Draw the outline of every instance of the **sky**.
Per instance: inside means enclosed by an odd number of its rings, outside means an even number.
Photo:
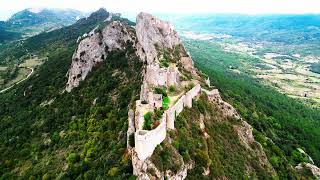
[[[88,1],[82,0],[0,0],[0,20],[5,20],[15,13],[21,10],[32,7],[43,8],[45,7],[50,8],[71,8],[86,12],[91,12],[103,7],[112,12],[129,13],[137,13],[142,11],[152,13],[208,13],[231,13],[254,14],[292,14],[315,13],[320,13],[320,0],[86,0]]]

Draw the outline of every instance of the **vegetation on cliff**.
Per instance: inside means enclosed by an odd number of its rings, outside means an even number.
[[[70,179],[83,178],[92,179],[106,177],[124,179],[129,178],[132,174],[132,166],[126,150],[126,138],[128,106],[129,102],[136,99],[140,89],[142,65],[134,53],[134,49],[129,45],[125,51],[115,51],[108,56],[104,62],[100,63],[80,86],[69,93],[62,93],[67,80],[65,76],[70,65],[75,46],[76,38],[84,32],[93,28],[107,17],[100,13],[87,20],[81,20],[76,24],[67,28],[36,36],[25,42],[28,48],[37,52],[48,52],[49,59],[42,65],[28,81],[22,83],[8,92],[0,95],[0,100],[2,104],[0,108],[0,142],[0,178],[5,179],[18,179],[65,178]]]
[[[0,54],[1,64],[20,63],[27,55],[34,54],[48,57],[47,61],[25,82],[0,96],[0,143],[0,179],[47,179],[51,178],[74,179],[125,179],[132,178],[132,167],[127,149],[128,107],[139,98],[141,82],[142,65],[135,53],[135,49],[130,45],[124,50],[111,52],[102,63],[96,66],[83,82],[70,93],[65,93],[66,76],[76,45],[77,38],[90,31],[98,25],[105,26],[108,22],[103,22],[110,14],[102,9],[87,18],[79,20],[76,24],[54,31],[41,34],[15,44],[3,45]],[[241,121],[233,118],[226,118],[216,104],[211,104],[203,94],[198,101],[193,101],[193,109],[185,108],[177,118],[175,124],[176,130],[169,131],[167,139],[157,147],[151,159],[160,171],[169,170],[176,172],[185,164],[189,163],[194,165],[187,178],[192,179],[200,179],[227,178],[231,179],[248,178],[269,178],[270,176],[282,179],[292,179],[301,176],[291,167],[298,163],[309,160],[296,151],[298,147],[305,149],[319,166],[319,150],[317,146],[319,141],[319,110],[311,109],[271,89],[261,85],[246,75],[236,75],[225,68],[236,63],[237,55],[224,53],[219,49],[196,49],[200,44],[188,44],[198,68],[208,74],[213,84],[221,90],[224,98],[231,102],[248,122],[253,125],[255,138],[259,141],[266,153],[268,161],[263,160],[264,154],[259,150],[260,146],[256,141],[247,148],[239,138],[236,128],[241,125]],[[163,111],[158,109],[143,118],[150,120],[145,130],[157,125],[151,121],[160,119]],[[169,105],[167,90],[155,89],[163,98],[163,105]],[[171,62],[169,57],[163,57],[160,63],[165,67]],[[116,16],[114,20],[119,20],[130,25],[135,24]],[[129,136],[129,143],[134,147],[134,136]],[[171,86],[168,93],[174,92],[176,87]],[[203,116],[204,130],[200,125]]]
[[[175,130],[170,131],[166,141],[157,147],[152,157],[152,160],[158,169],[162,171],[170,170],[176,173],[178,171],[182,168],[182,164],[193,164],[193,168],[188,171],[187,179],[204,179],[221,178],[226,177],[232,179],[243,177],[264,177],[271,176],[271,173],[267,173],[266,167],[261,167],[258,158],[242,145],[235,129],[234,126],[241,122],[232,118],[224,118],[217,106],[210,103],[206,96],[207,95],[202,95],[199,100],[193,102],[193,108],[185,108],[175,121]],[[204,117],[205,130],[200,129],[200,116]],[[208,174],[203,174],[206,169],[211,173]],[[211,136],[208,138],[205,137],[204,132]]]
[[[251,77],[245,74],[240,74],[229,69],[229,66],[237,66],[238,62],[243,56],[234,53],[226,52],[218,47],[211,48],[207,41],[185,41],[186,45],[194,58],[195,64],[198,68],[207,74],[212,82],[221,92],[224,99],[232,104],[236,108],[243,118],[247,120],[255,129],[254,134],[256,138],[263,146],[268,155],[270,161],[279,174],[286,174],[286,164],[288,163],[292,166],[307,160],[299,153],[297,153],[297,148],[299,147],[305,150],[313,159],[318,166],[320,162],[319,141],[320,143],[320,113],[319,109],[314,108],[310,108],[301,103],[297,100],[284,95],[269,87],[263,85]],[[255,60],[253,59],[245,59],[248,60]],[[281,157],[284,155],[285,159]]]

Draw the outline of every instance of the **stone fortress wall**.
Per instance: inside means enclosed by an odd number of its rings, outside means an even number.
[[[195,82],[196,86],[184,94],[175,101],[174,105],[170,106],[163,114],[159,124],[154,130],[143,130],[144,116],[147,112],[152,112],[156,109],[162,107],[163,101],[162,94],[155,94],[153,89],[157,87],[160,88],[164,87],[168,88],[172,85],[182,87],[185,85],[180,81],[181,74],[177,66],[170,64],[170,67],[162,67],[158,61],[160,57],[157,49],[172,49],[177,46],[181,46],[183,48],[180,53],[181,57],[180,61],[183,68],[191,73],[194,77],[198,77],[196,70],[193,66],[193,62],[189,54],[182,53],[186,51],[177,33],[169,22],[165,22],[145,13],[141,13],[137,16],[136,25],[136,35],[138,42],[136,45],[137,50],[137,54],[146,64],[144,67],[146,68],[143,74],[143,83],[141,87],[140,100],[136,100],[134,116],[131,111],[129,114],[129,126],[127,134],[129,140],[130,136],[134,135],[134,147],[128,146],[132,155],[133,173],[140,179],[150,179],[147,174],[147,169],[153,165],[149,158],[153,153],[157,145],[158,145],[165,140],[168,129],[174,129],[176,117],[183,111],[184,107],[192,108],[192,100],[201,93],[201,85]],[[185,177],[187,169],[183,169],[184,175],[181,177]]]
[[[192,101],[196,96],[200,94],[201,90],[201,88],[200,84],[198,84],[190,90],[177,101],[174,106],[170,108],[166,111],[167,119],[167,125],[168,129],[174,129],[174,123],[176,116],[177,116],[182,112],[184,107],[192,108]]]
[[[198,84],[190,90],[177,101],[174,106],[170,107],[169,109],[165,111],[158,127],[154,129],[149,131],[143,130],[137,130],[135,133],[135,150],[140,160],[142,161],[151,156],[152,155],[154,150],[158,144],[159,144],[165,139],[166,135],[166,130],[169,129],[174,129],[174,123],[176,116],[178,116],[182,111],[184,107],[192,108],[192,101],[196,96],[200,94],[201,90],[201,88],[200,84]],[[138,121],[143,121],[143,116],[139,115]],[[139,123],[138,127],[142,127],[141,126],[142,123]]]
[[[180,80],[179,79],[179,73],[177,69],[173,68],[160,68],[158,64],[154,63],[149,65],[148,66],[146,72],[145,78],[145,82],[151,85],[158,86],[166,86],[168,87],[172,85],[178,85]]]
[[[137,100],[136,102],[135,119],[135,129],[138,130],[142,130],[144,121],[144,114],[146,114],[146,113],[154,110],[154,108],[150,103],[146,104],[141,103],[141,100]]]
[[[160,124],[154,129],[149,131],[143,130],[139,130],[135,132],[135,152],[136,150],[138,156],[141,161],[145,160],[146,158],[151,156],[156,146],[162,142],[166,137],[166,117],[164,114],[160,121]]]

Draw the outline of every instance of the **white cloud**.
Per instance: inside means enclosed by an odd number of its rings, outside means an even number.
[[[87,1],[81,0],[7,0],[0,0],[0,18],[3,19],[8,17],[13,13],[26,8],[33,7],[67,8],[72,8],[88,12],[96,10],[100,7],[105,7],[108,11],[135,13],[143,11],[154,13],[244,13],[248,14],[271,13],[320,13],[320,0],[91,0]]]

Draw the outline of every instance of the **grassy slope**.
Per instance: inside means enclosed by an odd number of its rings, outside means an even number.
[[[236,74],[228,70],[228,65],[233,64],[237,66],[238,57],[231,53],[226,53],[218,48],[211,48],[209,43],[205,42],[187,42],[187,46],[194,58],[195,63],[197,67],[209,75],[212,82],[216,87],[220,89],[224,98],[234,105],[234,106],[249,123],[253,125],[259,135],[268,137],[276,144],[287,157],[291,164],[295,164],[301,161],[301,157],[296,155],[296,148],[301,147],[305,148],[306,152],[312,156],[318,166],[320,163],[320,155],[318,142],[320,142],[320,113],[319,109],[311,109],[293,99],[279,93],[275,90],[264,86],[245,74]],[[260,138],[263,145],[266,138]],[[265,148],[268,148],[267,143]]]
[[[223,116],[220,108],[214,103],[210,103],[204,94],[199,99],[193,102],[193,108],[185,108],[181,114],[177,118],[175,122],[176,129],[168,132],[168,136],[166,140],[157,147],[151,159],[158,169],[162,171],[170,170],[176,173],[181,167],[183,163],[195,163],[192,170],[188,170],[187,179],[269,179],[285,179],[312,178],[312,174],[308,171],[297,173],[288,163],[283,153],[278,154],[279,160],[279,166],[274,166],[272,159],[272,152],[267,152],[267,157],[270,162],[268,162],[264,159],[265,155],[260,150],[260,146],[255,142],[251,143],[248,149],[240,140],[236,129],[242,127],[241,121],[231,118],[227,118]],[[205,125],[205,132],[210,136],[207,140],[199,126],[201,113],[204,116],[203,121]],[[267,146],[274,150],[281,151],[276,145],[268,141]],[[210,170],[208,175],[203,175],[204,169]],[[153,171],[148,171],[152,175]]]
[[[181,153],[186,161],[190,158],[197,164],[192,170],[188,172],[188,179],[207,179],[222,178],[237,179],[247,177],[265,177],[272,176],[267,167],[263,167],[259,161],[256,153],[247,149],[240,141],[237,133],[234,127],[240,124],[240,121],[233,119],[224,118],[216,105],[209,103],[206,96],[202,96],[199,100],[193,103],[193,108],[184,110],[181,115],[179,115],[175,124],[177,131],[170,133],[170,136],[174,138],[173,145]],[[205,139],[199,125],[200,114],[204,115],[205,130],[210,137]],[[205,168],[209,166],[210,172],[209,176],[202,176],[203,168]],[[253,145],[252,149],[256,149]]]

